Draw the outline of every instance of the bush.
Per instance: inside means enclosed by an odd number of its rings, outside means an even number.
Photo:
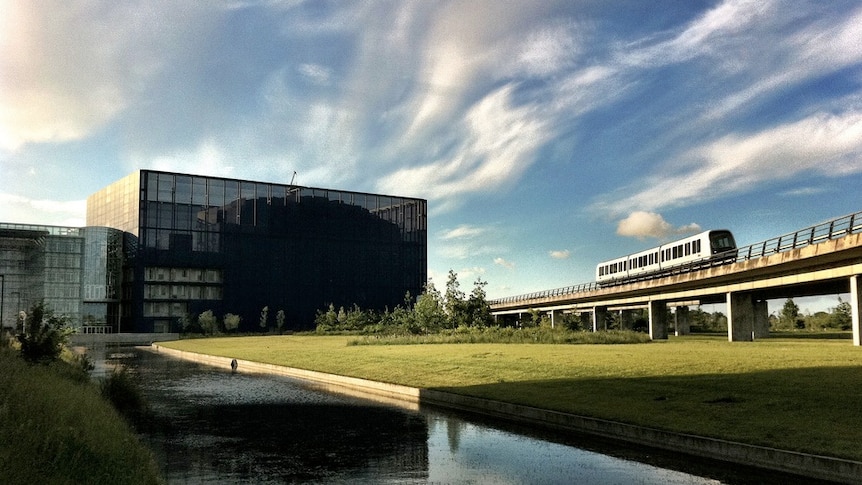
[[[32,307],[26,318],[24,332],[17,337],[21,345],[21,356],[29,362],[46,364],[56,361],[68,339],[70,332],[67,326],[67,318],[63,316],[57,316],[40,301]]]
[[[134,380],[125,367],[119,367],[106,377],[101,380],[100,385],[101,395],[110,402],[122,414],[128,418],[136,417],[146,409],[145,402],[143,395],[138,385]]]

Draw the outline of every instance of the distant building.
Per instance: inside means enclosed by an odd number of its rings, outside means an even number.
[[[7,314],[29,306],[14,302],[9,289],[15,287],[16,297],[27,303],[43,298],[58,313],[68,314],[80,327],[109,326],[114,332],[179,332],[184,322],[210,309],[219,319],[229,313],[242,317],[241,330],[260,330],[261,312],[267,307],[267,325],[274,328],[279,310],[284,312],[286,329],[311,329],[316,312],[329,305],[383,310],[403,302],[405,294],[419,295],[427,278],[427,202],[421,199],[173,173],[142,169],[91,195],[87,201],[87,228],[59,228],[0,224],[0,284],[4,284],[2,320],[7,327],[14,323]]]
[[[122,232],[105,227],[88,227],[82,228],[0,223],[0,310],[0,320],[4,329],[21,328],[19,315],[40,299],[56,313],[66,315],[74,326],[119,327],[120,289],[119,283],[122,273]]]

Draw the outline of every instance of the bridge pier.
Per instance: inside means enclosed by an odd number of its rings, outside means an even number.
[[[850,300],[852,320],[853,345],[858,346],[862,346],[862,276],[856,275],[850,278]]]
[[[683,335],[687,335],[690,333],[689,310],[689,306],[680,306],[676,307],[675,316],[675,335],[678,336]]]
[[[607,330],[607,318],[608,310],[606,306],[597,306],[593,307],[592,316],[592,331],[596,332],[600,330]]]
[[[665,301],[649,301],[649,335],[652,340],[663,340],[668,338],[667,323],[667,307]]]
[[[755,339],[768,337],[769,333],[768,304],[766,300],[754,301],[754,322],[753,335]]]
[[[620,310],[620,326],[621,330],[626,330],[630,331],[633,330],[634,318],[633,312],[630,310]]]
[[[751,294],[729,292],[726,296],[727,301],[728,339],[730,342],[741,341],[753,341],[754,313],[754,301]]]
[[[727,294],[728,339],[732,342],[737,341],[752,341],[756,338],[766,336],[768,332],[768,307],[766,301],[756,301],[751,293],[731,292]]]

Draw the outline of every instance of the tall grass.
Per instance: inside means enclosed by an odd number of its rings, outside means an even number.
[[[113,484],[149,484],[160,483],[158,468],[151,453],[138,440],[129,426],[112,406],[100,396],[99,388],[81,376],[83,372],[59,361],[49,366],[28,364],[12,349],[1,347],[0,352],[0,483],[10,484],[64,483]]]
[[[499,327],[473,328],[464,327],[453,330],[446,330],[431,334],[415,335],[406,334],[392,335],[368,335],[350,340],[347,345],[403,345],[426,344],[465,344],[488,343],[523,344],[629,344],[650,342],[649,336],[643,333],[628,331],[586,332],[541,327],[525,328]]]

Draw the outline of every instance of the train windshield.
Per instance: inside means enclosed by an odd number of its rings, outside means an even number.
[[[734,238],[730,232],[722,231],[714,232],[710,235],[712,254],[736,249]]]

